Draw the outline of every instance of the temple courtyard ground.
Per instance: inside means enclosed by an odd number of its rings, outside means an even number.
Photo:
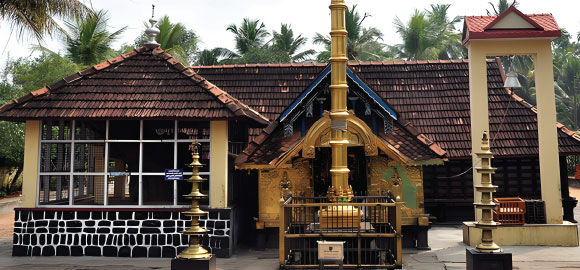
[[[13,213],[0,213],[0,269],[10,269],[83,270],[94,269],[105,270],[121,269],[125,270],[148,269],[170,269],[170,260],[155,258],[121,258],[99,257],[12,257],[12,231]],[[431,251],[419,251],[405,248],[403,257],[404,269],[423,270],[453,270],[465,269],[465,250],[467,246],[462,243],[462,232],[459,225],[452,226],[434,226],[429,232]],[[528,270],[541,269],[580,269],[580,247],[555,247],[505,246],[503,251],[512,253],[514,269],[524,269]],[[217,263],[218,269],[228,270],[253,269],[278,269],[277,250],[256,251],[249,249],[238,249],[233,257],[225,259],[218,258]],[[570,195],[580,198],[580,189],[573,188]],[[580,208],[576,207],[575,212],[575,218],[580,221]]]

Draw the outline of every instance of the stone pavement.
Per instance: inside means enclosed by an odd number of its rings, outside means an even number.
[[[103,270],[121,269],[125,270],[148,269],[170,269],[170,259],[150,258],[71,257],[11,257],[12,238],[0,238],[0,269],[40,269],[86,270],[90,269]],[[434,226],[429,233],[429,239],[432,250],[428,251],[419,251],[405,248],[403,257],[404,269],[411,270],[454,270],[465,269],[465,250],[467,246],[462,243],[462,232],[460,226]],[[580,269],[580,247],[541,247],[521,246],[517,247],[507,246],[503,250],[513,253],[513,261],[514,269],[524,269],[528,270],[543,269]],[[219,258],[216,264],[219,270],[264,269],[278,269],[277,250],[256,251],[248,249],[238,249],[233,257],[225,259]],[[580,221],[580,208],[575,208],[576,219]]]

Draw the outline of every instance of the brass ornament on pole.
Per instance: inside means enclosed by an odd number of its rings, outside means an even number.
[[[482,229],[482,238],[481,243],[476,246],[477,251],[484,253],[492,253],[501,251],[500,247],[493,241],[493,232],[497,227],[498,223],[493,221],[493,211],[496,207],[496,205],[493,201],[493,194],[498,187],[492,184],[492,176],[495,172],[496,168],[491,167],[491,159],[493,158],[493,154],[490,149],[489,139],[485,131],[483,135],[481,147],[481,152],[475,153],[475,154],[481,161],[480,167],[476,167],[476,172],[481,175],[481,184],[476,186],[476,191],[481,193],[481,201],[475,204],[476,208],[481,210],[482,214],[481,219],[476,222],[476,227]]]
[[[190,228],[181,233],[190,237],[189,247],[182,251],[177,257],[184,259],[207,259],[211,258],[211,254],[201,246],[200,241],[203,236],[207,234],[208,230],[200,226],[199,225],[199,218],[208,214],[208,212],[201,210],[199,206],[199,200],[207,197],[207,195],[201,193],[199,187],[201,183],[207,181],[199,175],[199,169],[204,166],[204,165],[199,162],[200,157],[199,150],[201,144],[198,142],[193,142],[189,148],[192,152],[192,162],[188,165],[193,171],[192,176],[186,180],[192,184],[192,189],[190,193],[182,196],[188,199],[192,200],[192,208],[182,213],[186,216],[190,216],[192,219]]]

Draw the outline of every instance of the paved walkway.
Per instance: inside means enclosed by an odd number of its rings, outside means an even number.
[[[11,269],[18,270],[22,269],[71,270],[107,270],[120,269],[125,270],[148,269],[170,269],[170,259],[148,258],[121,258],[99,257],[11,257],[12,238],[0,238],[0,269]],[[403,261],[405,270],[454,270],[465,269],[465,250],[467,246],[462,243],[462,232],[459,226],[434,226],[429,233],[431,251],[420,251],[409,249],[404,250]],[[521,246],[517,247],[505,246],[504,251],[513,253],[513,261],[514,269],[524,269],[528,270],[543,269],[580,269],[580,247],[539,247]],[[248,269],[257,270],[278,268],[277,250],[256,251],[238,249],[233,257],[225,259],[218,258],[217,267],[221,270],[235,270]],[[580,221],[580,208],[575,208],[576,219]]]

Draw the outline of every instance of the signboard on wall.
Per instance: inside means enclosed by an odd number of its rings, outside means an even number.
[[[168,181],[175,180],[183,180],[183,169],[181,168],[179,169],[165,169],[165,177],[164,179]]]

